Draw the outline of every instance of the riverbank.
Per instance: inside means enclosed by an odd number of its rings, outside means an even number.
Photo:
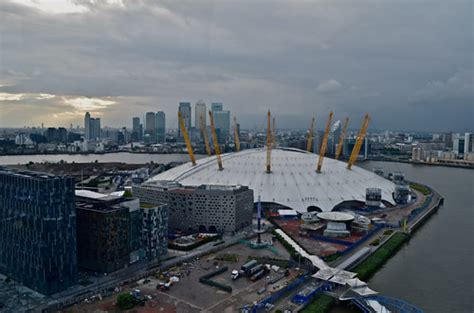
[[[409,235],[400,232],[396,232],[388,239],[376,250],[354,268],[350,271],[357,273],[357,277],[362,280],[367,280],[379,270],[391,257],[395,255],[400,248],[409,240]],[[337,300],[330,296],[325,294],[321,294],[316,296],[312,302],[301,311],[303,313],[320,313],[329,312],[329,311],[337,301]]]
[[[418,165],[423,166],[424,165],[432,167],[446,167],[455,168],[474,169],[474,162],[472,162],[461,160],[444,160],[441,162],[427,162],[415,161],[404,159],[389,158],[381,157],[377,158],[373,157],[365,160],[356,161],[361,163],[370,161],[375,162],[385,162],[402,163],[407,164]],[[448,163],[452,161],[454,163]]]
[[[352,268],[348,269],[357,274],[357,278],[366,281],[372,277],[389,260],[407,243],[419,227],[428,220],[431,215],[438,210],[440,206],[444,203],[444,198],[434,190],[428,186],[414,183],[420,189],[430,197],[429,203],[425,203],[420,206],[420,212],[410,221],[406,227],[395,232],[385,240],[386,241]],[[307,313],[318,313],[329,312],[338,301],[327,294],[319,294],[300,312]]]

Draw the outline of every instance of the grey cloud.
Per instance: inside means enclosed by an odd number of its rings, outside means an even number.
[[[286,1],[252,2],[122,0],[123,5],[112,5],[105,1],[73,0],[88,9],[84,14],[50,14],[4,1],[0,5],[0,85],[8,82],[10,86],[0,87],[0,92],[23,93],[46,93],[69,96],[111,97],[118,102],[102,117],[107,125],[129,125],[132,112],[164,109],[171,118],[169,126],[175,125],[177,101],[205,99],[208,103],[218,98],[231,110],[242,117],[244,127],[250,127],[261,118],[249,118],[270,109],[290,126],[304,125],[309,115],[325,116],[333,109],[338,119],[348,115],[358,118],[366,111],[370,111],[380,128],[408,128],[424,130],[431,127],[420,118],[415,124],[403,118],[395,120],[391,110],[410,112],[414,104],[427,103],[434,97],[438,103],[472,103],[474,96],[466,90],[461,94],[450,91],[454,88],[448,79],[457,75],[472,75],[472,3],[468,1],[446,1],[440,0],[408,2],[370,1],[355,3],[343,1],[297,2]],[[465,128],[470,126],[445,119],[445,113],[440,106],[433,106],[433,116],[446,128]],[[0,115],[0,124],[11,126],[14,120]]]

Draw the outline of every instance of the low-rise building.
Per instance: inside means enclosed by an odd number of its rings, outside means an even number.
[[[167,203],[169,215],[168,223],[170,228],[188,231],[213,232],[235,232],[247,226],[251,225],[254,201],[253,190],[243,186],[226,186],[216,185],[184,186],[178,183],[166,181],[154,181],[140,185],[133,186],[133,194],[139,198],[144,202],[156,204]]]

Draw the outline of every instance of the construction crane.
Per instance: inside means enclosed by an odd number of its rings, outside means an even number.
[[[204,119],[204,116],[201,115],[200,118],[200,127],[202,135],[204,140],[205,146],[206,151],[208,156],[211,156],[211,150],[209,140],[207,135],[207,131]]]
[[[348,125],[349,119],[350,118],[346,117],[342,131],[342,132],[340,135],[338,142],[337,150],[335,156],[335,158],[337,161],[342,151],[343,145],[343,141],[345,137]]]
[[[181,130],[182,133],[186,144],[187,150],[191,160],[193,166],[197,165],[196,164],[196,162],[192,147],[188,134],[186,129],[184,120],[182,117],[182,116],[181,112],[178,112],[178,117]]]
[[[214,120],[212,111],[209,111],[209,115],[210,119],[211,129],[213,140],[214,148],[218,165],[219,170],[223,170],[223,166],[221,156],[218,140],[215,128]]]
[[[271,116],[270,109],[267,114],[267,133],[266,152],[266,173],[271,173],[271,150],[272,146],[271,123]]]
[[[240,142],[238,134],[238,129],[237,120],[235,116],[234,117],[234,140],[236,151],[237,152],[241,151],[240,150]]]
[[[272,146],[275,147],[276,147],[276,121],[274,116],[273,118],[273,123],[272,127],[273,125],[272,132]]]
[[[307,151],[310,152],[311,152],[312,147],[313,135],[314,129],[315,119],[313,116],[312,120],[308,135],[307,147]]]
[[[367,113],[366,113],[362,126],[358,135],[356,139],[356,142],[352,151],[347,165],[347,169],[351,169],[352,165],[354,165],[356,161],[360,151],[363,141],[365,137],[366,133],[370,120],[369,114]]]
[[[319,154],[319,159],[316,172],[321,173],[322,163],[323,165],[324,156],[326,151],[328,138],[330,129],[331,122],[333,117],[333,112],[331,111],[327,122],[324,135]]]

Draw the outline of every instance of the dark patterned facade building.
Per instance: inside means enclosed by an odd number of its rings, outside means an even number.
[[[167,249],[168,243],[167,239],[168,225],[168,205],[166,204],[156,205],[142,204],[143,219],[142,222],[142,246],[145,252],[146,258],[150,260],[162,257],[167,254]]]
[[[109,201],[106,199],[80,199],[76,201],[77,219],[78,262],[80,268],[101,273],[110,273],[122,268],[129,264],[130,254],[130,216],[128,208],[115,202],[115,199]]]
[[[188,231],[213,232],[235,232],[247,226],[251,225],[254,200],[252,190],[244,186],[236,186],[202,185],[197,187],[185,186],[175,182],[165,181],[153,181],[141,185],[133,186],[133,194],[144,202],[157,204],[164,203],[168,203],[168,224],[170,228]]]
[[[167,252],[167,232],[168,228],[167,205],[153,205],[141,204],[138,198],[106,195],[85,190],[76,190],[77,227],[78,249],[78,261],[79,267],[89,270],[102,273],[109,273],[125,267],[129,264],[146,259],[162,258]]]
[[[0,272],[29,287],[43,294],[50,295],[61,291],[77,283],[76,218],[74,188],[74,179],[31,172],[10,170],[0,167]]]

